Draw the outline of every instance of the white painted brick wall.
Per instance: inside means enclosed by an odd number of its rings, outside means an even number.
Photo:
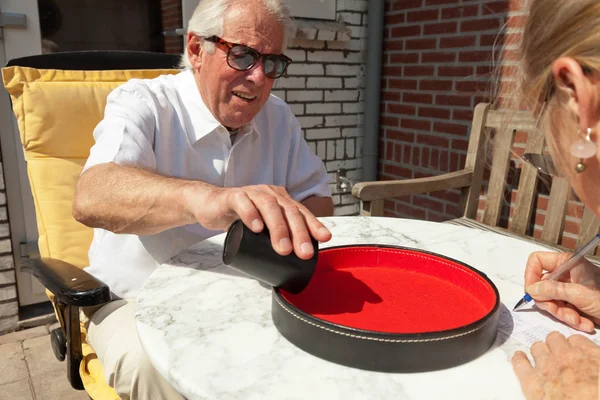
[[[288,103],[300,122],[311,150],[324,161],[329,174],[337,215],[352,215],[358,213],[358,202],[348,193],[337,193],[335,182],[336,171],[341,168],[347,169],[347,176],[355,182],[360,180],[362,171],[360,161],[363,131],[362,125],[364,108],[363,102],[364,74],[366,67],[366,44],[367,0],[337,0],[338,21],[348,27],[351,36],[350,40],[343,40],[346,34],[332,34],[330,30],[317,32],[312,36],[317,40],[292,40],[286,54],[294,61],[289,67],[286,75],[275,82],[273,93]]]
[[[0,239],[0,265],[0,334],[15,330],[18,322],[18,311],[17,292],[14,265],[10,235],[10,227],[8,221],[6,202],[6,197],[4,179],[3,163],[0,163]]]
[[[306,113],[309,114],[340,114],[342,110],[342,103],[314,103],[312,104],[307,104]]]

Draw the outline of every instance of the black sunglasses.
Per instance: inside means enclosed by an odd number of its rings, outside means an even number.
[[[533,166],[541,173],[545,174],[549,176],[553,176],[560,177],[560,175],[554,164],[554,163],[549,155],[545,154],[526,153],[522,156],[524,160]]]
[[[228,65],[235,70],[244,71],[248,70],[254,66],[260,58],[263,60],[263,66],[265,74],[268,78],[275,79],[281,77],[285,72],[288,66],[292,61],[290,58],[282,54],[262,54],[255,50],[247,46],[229,42],[217,36],[212,36],[208,37],[203,37],[204,40],[215,43],[228,49],[227,58]]]

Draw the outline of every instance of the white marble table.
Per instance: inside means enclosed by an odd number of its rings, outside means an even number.
[[[295,347],[278,333],[271,320],[271,292],[256,281],[241,275],[221,262],[223,234],[192,247],[158,268],[149,279],[138,297],[136,319],[140,340],[155,367],[181,394],[190,399],[349,399],[523,399],[519,385],[510,365],[510,358],[517,349],[526,350],[526,346],[500,332],[492,349],[475,361],[450,369],[426,373],[404,374],[378,373],[345,367],[317,358]],[[510,309],[522,295],[524,263],[531,252],[545,249],[532,244],[493,233],[452,225],[401,219],[351,217],[333,217],[322,219],[333,233],[333,239],[321,247],[345,244],[373,243],[399,245],[432,251],[464,262],[486,273],[498,288],[503,303]]]

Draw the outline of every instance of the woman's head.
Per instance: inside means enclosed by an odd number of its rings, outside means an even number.
[[[522,74],[520,84],[522,99],[525,105],[535,112],[543,112],[540,127],[546,135],[551,152],[559,169],[567,176],[579,198],[600,216],[600,135],[600,0],[533,0],[521,47],[521,64]],[[591,139],[599,150],[592,158],[585,160],[586,170],[580,174],[575,171],[575,166],[580,161],[569,152],[573,143],[584,138],[584,134],[590,127],[592,131]]]

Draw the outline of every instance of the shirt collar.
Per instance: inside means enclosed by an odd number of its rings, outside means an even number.
[[[221,130],[226,128],[219,123],[207,107],[202,98],[198,89],[192,70],[186,70],[180,73],[179,86],[179,92],[188,111],[192,120],[192,124],[194,128],[192,132],[187,132],[188,137],[193,144],[205,136],[212,133],[217,133]],[[243,136],[249,133],[254,132],[258,133],[256,129],[256,125],[254,119],[239,129],[238,136],[238,140]]]

